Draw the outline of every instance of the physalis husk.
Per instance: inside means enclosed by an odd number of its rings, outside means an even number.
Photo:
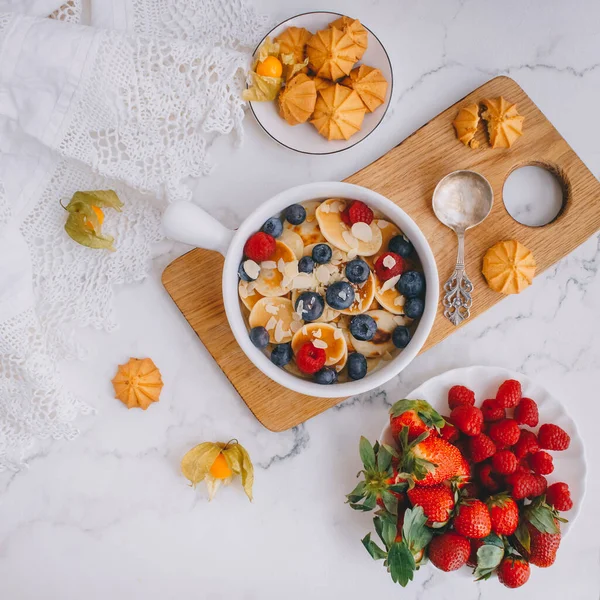
[[[247,452],[236,440],[232,440],[227,443],[217,442],[208,442],[202,443],[191,449],[183,458],[181,464],[182,473],[191,483],[194,488],[201,481],[206,481],[210,501],[212,499],[221,485],[228,485],[235,476],[241,476],[242,485],[247,496],[252,502],[252,489],[254,478],[254,468]]]
[[[250,75],[251,83],[249,87],[243,91],[242,96],[245,101],[273,101],[277,96],[283,83],[283,77],[273,77],[263,76],[256,73],[256,69],[258,64],[265,61],[266,58],[270,56],[279,57],[280,49],[279,44],[273,42],[267,37],[265,41],[260,47],[256,58],[252,65]]]
[[[302,71],[308,67],[309,59],[307,58],[301,63],[296,63],[295,58],[293,53],[288,54],[281,54],[281,61],[284,66],[284,73],[286,81],[290,80],[298,73]]]
[[[65,230],[70,237],[79,244],[92,248],[107,249],[111,251],[115,250],[113,244],[114,240],[113,236],[104,235],[101,230],[104,219],[103,208],[112,208],[120,212],[123,204],[113,190],[100,190],[98,191],[79,191],[74,194],[70,202],[65,208],[69,213],[65,226]]]

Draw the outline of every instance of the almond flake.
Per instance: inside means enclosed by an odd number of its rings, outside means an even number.
[[[358,222],[353,224],[351,230],[353,236],[359,240],[364,242],[368,242],[372,240],[373,234],[371,227],[366,223],[362,222]]]
[[[296,277],[298,274],[298,260],[294,260],[290,262],[285,264],[283,272],[287,277],[292,278]]]
[[[404,296],[400,295],[398,295],[394,300],[394,305],[399,306],[403,306],[405,302]]]
[[[292,313],[292,320],[295,321],[301,321],[302,319],[302,315],[295,311],[293,312]],[[302,304],[302,301],[300,301],[300,304]]]
[[[323,213],[329,213],[330,211],[330,204],[325,202],[320,205],[319,210]]]
[[[297,314],[302,320],[303,306],[303,300],[299,300],[297,304],[295,314]]]
[[[275,341],[278,343],[282,341],[286,335],[290,336],[290,331],[283,328],[283,322],[280,318],[277,323],[274,335]]]
[[[293,282],[293,289],[307,289],[315,287],[315,281],[313,275],[305,273],[301,273],[294,277]]]
[[[301,330],[303,334],[303,335],[308,336],[308,331],[306,325],[304,325]]]
[[[342,212],[345,208],[345,204],[340,202],[333,202],[330,204],[331,212],[336,213]]]
[[[295,320],[290,323],[290,329],[292,333],[296,333],[298,331],[302,328],[302,322],[298,320]]]
[[[260,270],[259,265],[255,261],[251,260],[246,260],[243,264],[243,269],[248,276],[253,280],[257,278],[259,274]]]
[[[283,276],[281,281],[280,286],[283,289],[287,289],[291,285],[293,281],[292,278],[291,278],[287,276]]]
[[[325,341],[318,339],[313,339],[312,344],[317,348],[325,349],[329,346],[328,345]]]
[[[320,329],[318,329],[313,332],[313,337],[316,338],[321,338],[322,336],[322,330]]]
[[[377,227],[378,225],[379,229],[385,229],[389,224],[387,221],[383,220],[378,220],[377,223]]]
[[[248,282],[246,287],[249,295],[253,295],[254,292],[256,287],[256,282],[254,281],[250,281],[252,282]]]
[[[399,280],[401,276],[399,275],[394,277],[393,277],[384,282],[383,286],[380,289],[380,293],[384,293],[389,290],[393,289]]]
[[[392,268],[396,265],[396,261],[392,256],[388,255],[384,257],[383,264],[387,269],[391,269]]]
[[[273,316],[272,316],[267,323],[265,327],[267,330],[271,330],[275,328],[278,322],[278,320]]]
[[[341,329],[335,328],[333,334],[334,339],[339,339],[343,337],[343,333]]]
[[[279,258],[279,259],[277,262],[277,268],[279,271],[279,272],[283,274],[285,271],[286,264],[283,258]]]
[[[272,315],[276,315],[279,311],[280,307],[275,305],[271,303],[267,303],[265,306],[265,311],[270,314]]]
[[[317,281],[324,284],[328,283],[330,275],[329,269],[327,265],[320,265],[316,270],[315,274]]]
[[[248,289],[247,285],[244,285],[244,281],[239,287],[239,294],[242,299],[247,299],[250,294],[248,293]]]
[[[349,260],[351,260],[355,258],[358,254],[358,250],[356,249],[351,249],[347,254],[348,261]]]
[[[261,267],[267,269],[273,269],[277,268],[277,263],[274,261],[264,261],[261,263]]]
[[[358,241],[351,233],[347,231],[343,231],[342,233],[342,237],[343,239],[350,248],[358,248],[358,244],[359,245]]]

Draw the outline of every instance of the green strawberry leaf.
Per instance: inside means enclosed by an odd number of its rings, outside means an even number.
[[[391,465],[392,455],[386,448],[385,446],[381,446],[377,454],[377,468],[381,471],[387,471]]]
[[[408,482],[400,482],[402,483],[397,483],[389,486],[388,491],[396,493],[401,493],[405,492],[408,488],[409,486]]]
[[[504,555],[504,548],[496,545],[487,545],[487,544],[480,547],[477,552],[477,566],[474,572],[477,581],[488,579],[501,562]]]
[[[375,517],[373,520],[376,531],[381,540],[388,550],[395,541],[396,533],[396,527],[395,522],[387,518]]]
[[[352,509],[360,511],[367,512],[372,510],[372,507],[366,506],[362,504],[354,503],[349,503],[349,505]]]
[[[504,543],[503,539],[494,533],[490,533],[487,537],[483,538],[482,541],[484,545],[491,545],[499,547],[504,549]]]
[[[526,551],[526,552],[530,552],[530,534],[526,524],[524,521],[520,521],[516,530],[514,534],[516,538],[520,544]]]
[[[359,447],[359,451],[360,457],[366,469],[370,470],[375,468],[375,453],[374,449],[368,440],[363,436],[361,436]]]
[[[379,560],[387,558],[387,553],[380,548],[377,544],[370,539],[370,532],[361,540],[364,546],[374,560]]]
[[[404,516],[404,521],[402,529],[402,538],[411,552],[415,554],[428,545],[432,538],[432,533],[425,525],[427,518],[424,514],[422,506],[418,506],[406,510]]]
[[[395,448],[387,444],[383,443],[382,445],[381,443],[381,447],[386,449],[394,458],[399,458],[399,455]]]
[[[395,542],[392,544],[387,557],[388,565],[388,569],[394,582],[399,584],[404,587],[413,579],[416,566],[412,553],[404,542]]]
[[[364,496],[365,489],[366,483],[365,481],[360,481],[356,486],[350,493],[346,495],[347,502],[355,503],[360,501]]]
[[[381,495],[384,505],[387,511],[393,515],[397,515],[398,509],[398,499],[395,495],[388,491],[383,491]]]
[[[528,521],[541,532],[553,534],[558,533],[560,530],[555,521],[554,511],[549,506],[542,502],[535,502],[525,508],[525,515]]]

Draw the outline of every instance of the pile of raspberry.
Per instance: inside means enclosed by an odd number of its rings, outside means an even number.
[[[554,471],[553,458],[549,451],[565,451],[569,446],[571,437],[560,427],[552,423],[542,424],[536,434],[532,429],[538,427],[539,417],[537,404],[533,399],[523,397],[520,383],[515,380],[507,380],[500,385],[495,398],[483,400],[480,407],[475,406],[475,393],[462,385],[453,386],[448,393],[448,404],[451,411],[450,416],[445,417],[447,424],[441,431],[441,436],[459,448],[472,465],[472,495],[481,497],[506,491],[514,500],[534,499],[545,494],[547,504],[560,511],[569,511],[573,506],[568,485],[562,481],[549,485],[546,477]]]

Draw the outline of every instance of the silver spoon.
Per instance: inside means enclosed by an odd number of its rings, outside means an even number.
[[[473,284],[465,273],[464,240],[466,230],[474,227],[482,222],[490,213],[493,203],[493,191],[488,181],[481,175],[475,172],[466,170],[460,170],[451,173],[444,177],[437,185],[434,191],[432,202],[435,215],[444,224],[456,233],[458,240],[458,251],[456,264],[454,272],[444,285],[445,294],[443,299],[444,315],[455,325],[459,324],[470,316],[470,310],[472,303]]]

